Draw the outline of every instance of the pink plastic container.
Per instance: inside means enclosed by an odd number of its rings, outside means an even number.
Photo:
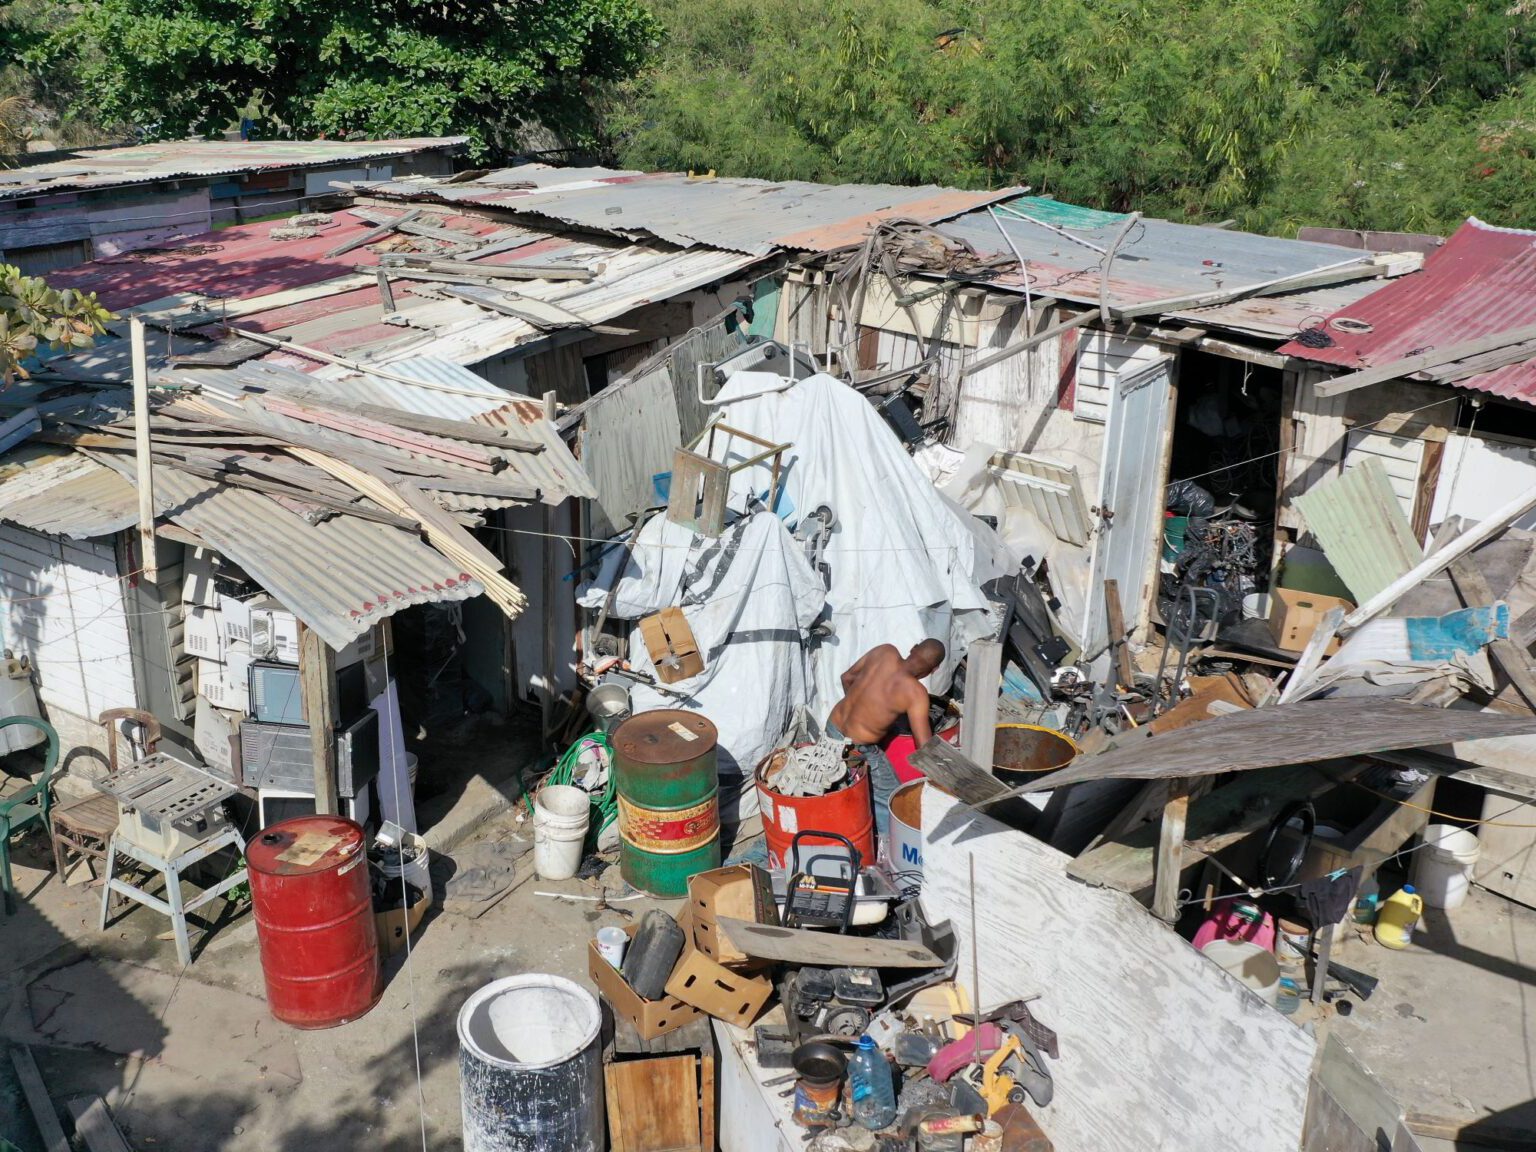
[[[1273,917],[1245,899],[1228,897],[1215,903],[1210,917],[1202,923],[1191,943],[1198,950],[1203,950],[1206,944],[1218,939],[1253,943],[1269,951],[1274,952],[1276,937],[1276,927]]]
[[[924,773],[911,765],[908,759],[916,749],[915,739],[906,733],[887,738],[881,745],[899,782],[906,783],[923,777]],[[959,724],[953,724],[937,733],[944,740],[953,744],[958,742],[959,732]]]

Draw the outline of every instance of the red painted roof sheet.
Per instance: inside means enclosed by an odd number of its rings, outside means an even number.
[[[1333,345],[1317,349],[1293,340],[1278,350],[1283,354],[1351,369],[1387,364],[1403,357],[1536,324],[1536,232],[1496,227],[1471,218],[1437,251],[1429,256],[1422,271],[1404,276],[1334,314],[1323,323]],[[1456,387],[1465,387],[1528,403],[1536,403],[1536,361],[1527,361],[1457,382]]]

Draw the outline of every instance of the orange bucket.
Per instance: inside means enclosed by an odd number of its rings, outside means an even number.
[[[809,830],[840,834],[853,843],[866,866],[875,862],[875,842],[872,797],[869,774],[862,755],[851,749],[846,755],[852,782],[837,790],[820,796],[786,796],[774,790],[769,782],[777,773],[786,753],[779,749],[768,756],[758,767],[755,778],[764,827],[770,869],[783,869],[788,866],[791,843],[796,833]],[[806,837],[802,845],[838,843],[830,838]]]

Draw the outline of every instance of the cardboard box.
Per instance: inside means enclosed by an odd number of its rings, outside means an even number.
[[[589,941],[589,975],[615,1014],[629,1020],[641,1040],[648,1041],[675,1030],[704,1015],[699,1009],[669,994],[663,1000],[651,1001],[642,1000],[624,980],[620,972],[603,959],[594,939]],[[627,925],[624,929],[632,941],[637,925]]]
[[[773,993],[773,984],[769,978],[731,970],[716,962],[690,943],[685,948],[666,985],[666,992],[684,1003],[700,1009],[709,1015],[741,1028],[749,1028]],[[685,908],[678,921],[691,941],[693,927],[689,906]]]
[[[375,914],[377,932],[381,955],[388,956],[404,947],[407,935],[416,931],[431,903],[430,894],[425,894],[408,909],[402,907]]]
[[[684,917],[678,921],[691,923],[690,935],[693,947],[718,964],[726,967],[760,964],[734,946],[718,928],[718,917],[725,917],[772,925],[779,924],[778,908],[772,892],[771,878],[765,870],[750,863],[719,868],[696,874],[688,879],[689,898]]]
[[[704,659],[682,610],[674,607],[665,609],[640,621],[639,627],[659,681],[669,684],[698,675],[704,670]]]
[[[1283,588],[1273,588],[1270,592],[1270,610],[1269,623],[1278,647],[1287,651],[1302,652],[1326,613],[1339,607],[1347,614],[1355,608],[1355,604],[1346,599]],[[1336,652],[1341,642],[1336,637],[1326,650],[1327,655]]]

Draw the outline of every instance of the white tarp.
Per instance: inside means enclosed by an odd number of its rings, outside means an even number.
[[[865,651],[888,642],[904,652],[929,635],[945,641],[948,660],[930,679],[930,688],[943,691],[971,640],[992,634],[996,626],[978,584],[988,575],[977,571],[977,545],[963,514],[944,500],[874,409],[857,391],[828,375],[817,375],[780,390],[754,395],[783,384],[782,378],[767,373],[739,372],[730,377],[719,394],[724,425],[773,443],[786,443],[784,485],[791,521],[829,506],[838,522],[823,556],[830,569],[829,604],[832,634],[816,651],[811,712],[820,722],[842,695],[840,677]],[[766,496],[771,480],[770,462],[737,472],[732,478],[730,507],[741,510],[750,494]],[[736,464],[763,452],[761,444],[715,430],[712,456]]]
[[[657,515],[643,527],[621,575],[622,549],[612,554],[595,581],[581,592],[580,604],[599,609],[614,587],[611,617],[633,621],[667,607],[681,607],[705,660],[705,668],[699,675],[665,686],[684,698],[637,684],[630,693],[634,711],[682,707],[702,712],[718,727],[722,818],[731,823],[756,814],[756,794],[750,783],[754,767],[772,749],[810,697],[810,682],[804,637],[824,606],[825,594],[821,582],[778,518],[764,511],[731,524],[719,539],[705,539]],[[652,671],[643,638],[636,627],[630,637],[629,662],[637,670]]]

